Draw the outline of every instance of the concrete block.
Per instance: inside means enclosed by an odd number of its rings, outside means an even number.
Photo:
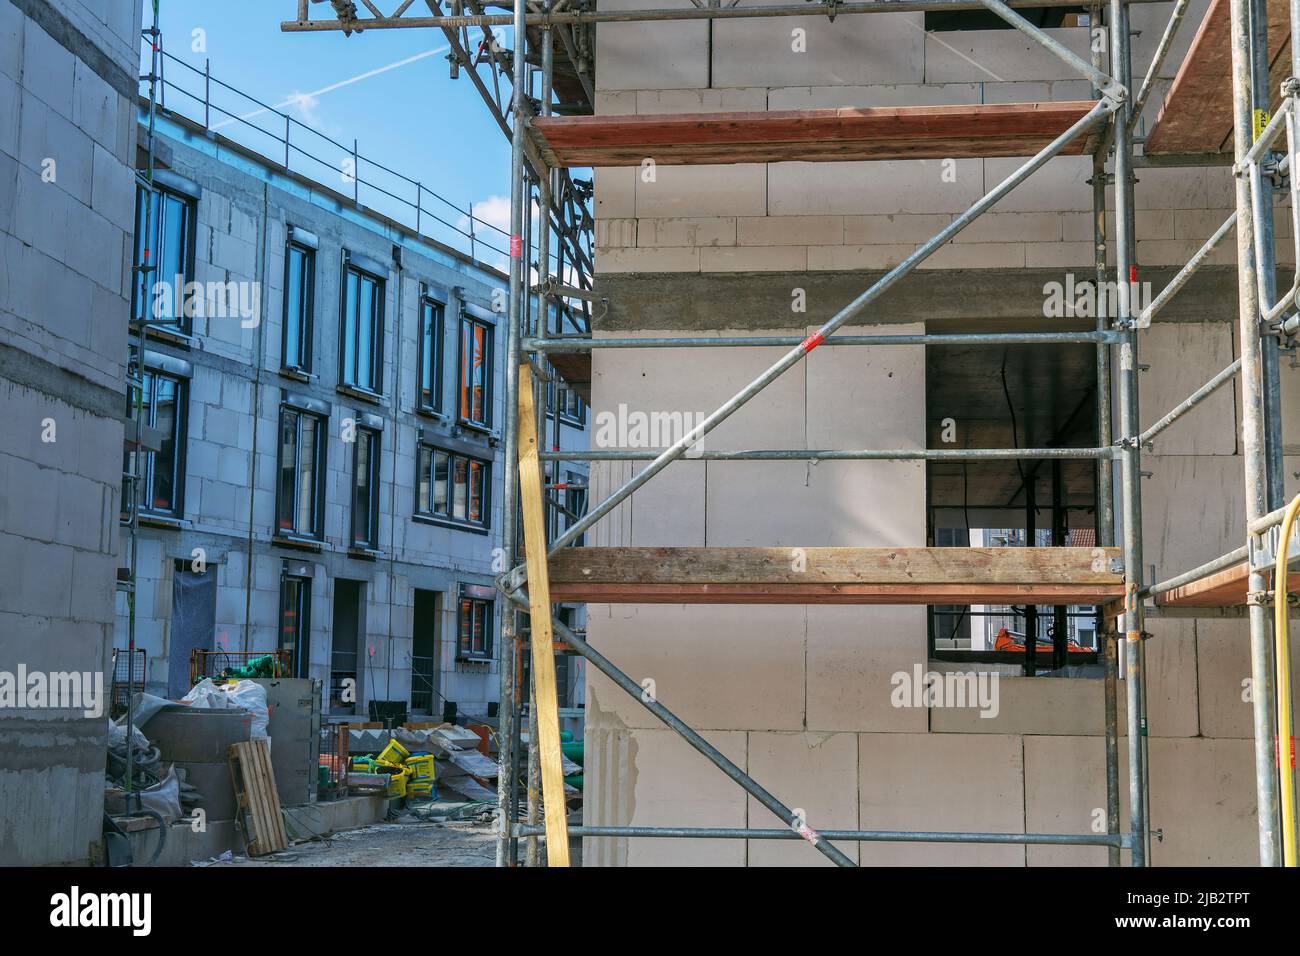
[[[925,733],[930,721],[926,707],[895,707],[891,698],[895,673],[911,674],[914,664],[926,662],[925,609],[917,607],[893,606],[871,607],[817,605],[807,607],[807,727],[815,731],[852,731]]]
[[[673,114],[711,112],[733,112],[760,111],[768,108],[766,84],[752,88],[720,89],[658,89],[640,90],[636,92],[634,108],[627,111],[639,114]]]
[[[807,358],[806,429],[808,448],[924,448],[925,439],[925,362],[923,346],[834,346],[815,349]],[[919,334],[924,330],[920,324],[876,327],[870,334]]]
[[[803,733],[793,734],[752,733],[748,742],[748,771],[753,778],[791,809],[804,811],[807,824],[815,830],[856,829],[858,825],[858,747],[856,735],[850,733],[828,734]],[[833,866],[833,862],[804,841],[748,840],[748,866]],[[787,825],[750,796],[748,802],[749,827],[780,828]],[[855,863],[858,859],[858,843],[835,844]]]
[[[1073,79],[1078,74],[1054,54],[1018,30],[968,30],[925,33],[924,82],[931,83]],[[1086,61],[1090,55],[1090,39],[1088,28],[1071,27],[1046,30],[1048,34]]]
[[[667,416],[676,415],[682,423],[689,414],[691,428],[779,359],[786,350],[781,347],[730,348],[722,352],[705,348],[602,350],[593,359],[593,395],[598,413],[607,410],[619,415],[620,406],[626,406],[627,440],[636,441],[633,414],[661,416],[657,421],[668,422]],[[704,438],[704,449],[737,449],[761,447],[804,447],[804,420],[805,370],[802,364],[785,373]],[[593,432],[592,443],[603,442],[601,435]],[[645,332],[649,336],[663,333]]]
[[[177,761],[189,763],[227,763],[229,756],[229,748],[233,743],[250,740],[252,715],[246,712],[184,708],[163,711],[155,715],[142,729],[154,745],[159,747],[164,761]]]
[[[1258,835],[1254,781],[1254,741],[1200,738],[1182,739],[1156,739],[1150,742],[1150,826],[1163,831],[1164,841],[1152,841],[1152,866],[1258,866]]]
[[[1251,659],[1248,621],[1241,619],[1207,619],[1196,620],[1197,678],[1200,732],[1206,738],[1232,738],[1253,740],[1253,706],[1251,700]],[[1291,641],[1292,687],[1300,687],[1300,643],[1293,634]]]
[[[1143,468],[1153,475],[1143,481],[1143,505],[1144,562],[1156,565],[1158,578],[1164,578],[1185,571],[1235,549],[1245,538],[1244,484],[1240,458],[1226,456],[1154,456],[1143,456]]]
[[[719,218],[695,218],[673,219],[649,218],[640,220],[635,237],[635,246],[691,246],[695,247],[735,245],[737,240],[737,220],[733,217]]]
[[[1010,241],[1040,243],[1059,243],[1062,238],[1062,220],[1059,214],[1043,212],[1007,213],[990,212],[978,218],[962,231],[954,240],[957,244],[975,242],[981,243]]]
[[[1028,244],[1025,249],[1025,265],[1029,268],[1059,268],[1071,270],[1081,274],[1095,263],[1095,249],[1091,242],[1066,243],[1062,242],[1052,242],[1039,244]]]
[[[708,75],[709,23],[702,20],[650,23],[607,23],[600,26],[597,39],[598,51],[595,84],[600,91],[649,89],[700,88],[711,86]],[[598,7],[601,11],[617,11],[640,8],[635,5],[641,0],[600,0]],[[664,9],[690,7],[690,0],[668,0]]]
[[[869,107],[949,105],[980,102],[981,85],[976,83],[949,84],[884,83],[867,85],[800,86],[773,88],[768,91],[768,109],[773,110],[824,109]]]
[[[1053,211],[1090,212],[1092,207],[1091,189],[1085,183],[1091,176],[1091,161],[1090,157],[1065,156],[1051,159],[999,202],[995,208],[1000,213]],[[1024,159],[1008,158],[991,158],[983,160],[983,184],[981,192],[990,191],[1012,174],[1024,163]]]
[[[700,250],[700,268],[702,272],[804,272],[808,267],[808,249],[804,246],[752,246],[748,247],[706,247]]]
[[[852,215],[958,213],[964,211],[985,192],[981,167],[982,160],[956,160],[955,181],[945,181],[943,163],[937,160],[914,161],[884,161],[868,163],[781,163],[768,166],[767,208],[747,215]]]
[[[666,248],[605,249],[597,248],[595,264],[597,273],[672,272],[699,272],[700,249],[692,247],[664,247]]]
[[[1141,427],[1146,429],[1233,361],[1235,333],[1232,323],[1158,323],[1139,333],[1138,353],[1150,368],[1139,376]],[[1233,455],[1237,444],[1233,384],[1222,388],[1155,438],[1155,450],[1162,455]]]
[[[741,164],[722,166],[677,166],[658,164],[653,171],[653,180],[649,180],[650,168],[632,167],[631,171],[635,174],[635,215],[639,218],[660,218],[750,216],[767,216],[766,195],[768,167],[762,164]],[[785,163],[770,167],[777,170]]]
[[[901,213],[894,215],[844,216],[844,242],[847,246],[860,245],[891,245],[899,249],[908,248],[907,244],[920,244],[928,240],[949,224],[953,217],[947,214],[917,215]]]
[[[74,78],[77,61],[73,55],[46,32],[30,22],[23,34],[22,82],[25,88],[41,100],[49,110],[53,110],[68,120],[73,120]]]
[[[844,242],[844,218],[839,216],[822,216],[814,217],[789,216],[785,217],[745,217],[736,221],[736,242],[742,246],[776,246],[839,245]]]
[[[876,245],[814,246],[807,249],[808,271],[886,270],[896,266],[914,251],[914,245],[887,244]]]
[[[922,263],[921,268],[944,269],[978,269],[1023,268],[1026,264],[1026,244],[1017,242],[992,243],[988,242],[979,244],[964,244],[950,243],[941,247]]]
[[[806,616],[803,606],[754,607],[699,605],[590,605],[587,629],[591,640],[639,682],[659,701],[696,729],[747,730],[803,730],[805,706],[803,680]],[[588,687],[620,726],[653,728],[661,725],[655,717],[602,676],[589,674]],[[682,668],[682,640],[692,634],[690,667]]]
[[[1099,825],[1104,832],[1106,803],[1105,743],[1102,737],[1062,736],[1025,736],[1024,741],[1025,803],[1025,832],[1093,834]],[[1104,847],[1030,846],[1025,849],[1029,866],[1107,866],[1108,853]],[[1126,791],[1126,779],[1121,775],[1121,794]]]
[[[983,735],[907,734],[860,734],[860,826],[870,829],[1023,832],[1025,819],[1022,741],[1018,736]],[[1025,847],[933,844],[867,843],[860,849],[862,865],[1022,866],[1025,862]]]
[[[1194,737],[1200,733],[1197,699],[1199,668],[1197,654],[1195,622],[1189,619],[1149,619],[1146,628],[1154,637],[1146,642],[1148,732],[1151,737]],[[1121,728],[1127,727],[1125,699],[1121,682]]]
[[[594,212],[597,220],[620,217],[635,218],[636,214],[635,199],[635,179],[638,169],[631,167],[607,167],[594,169],[593,174],[595,193],[595,203]]]
[[[597,219],[595,223],[595,244],[597,248],[630,248],[636,246],[638,238],[637,220],[633,218],[618,218],[614,219]],[[687,243],[673,243],[681,245]]]
[[[924,545],[924,470],[922,462],[825,461],[815,464],[800,462],[737,462],[709,462],[707,514],[707,538],[709,546],[733,547],[917,546]],[[736,487],[748,489],[744,497],[735,495]]]
[[[935,707],[931,709],[931,730],[936,733],[987,734],[1034,734],[1046,736],[1095,736],[1104,734],[1103,686],[1101,680],[1011,677],[1001,676],[996,686],[996,716],[985,717],[978,708]],[[964,665],[952,665],[950,669],[965,673],[975,669]]]
[[[713,24],[711,86],[787,86],[923,82],[924,67],[923,16],[915,13],[846,18],[835,24],[820,16],[745,19],[722,21]],[[781,0],[757,0],[757,5],[779,5]]]
[[[597,724],[594,734],[589,722],[587,741],[589,787],[583,810],[583,822],[592,825],[701,826],[745,827],[747,800],[746,793],[673,732],[665,729],[633,731]],[[746,857],[744,840],[585,839],[583,865],[606,866],[710,866],[743,865]],[[711,732],[705,737],[734,763],[745,766],[747,734],[738,732]],[[594,697],[588,699],[589,715],[595,705]]]

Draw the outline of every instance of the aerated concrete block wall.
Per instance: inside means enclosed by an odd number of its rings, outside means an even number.
[[[58,864],[88,860],[101,829],[107,716],[86,717],[84,707],[26,705],[14,696],[19,673],[74,672],[103,680],[111,644],[124,391],[125,336],[130,282],[129,248],[134,216],[134,101],[139,5],[128,0],[107,2],[8,0],[0,5],[0,350],[0,654],[0,804],[0,865]]]
[[[892,706],[891,677],[928,664],[925,608],[592,605],[590,640],[815,828],[1092,832],[1106,804],[1101,680],[1002,678],[996,718],[970,710]],[[1015,159],[749,165],[597,169],[597,284],[611,304],[597,335],[767,332],[802,335],[825,320],[1014,169]],[[1015,30],[929,33],[922,13],[598,26],[598,113],[621,114],[1088,99],[1088,84]],[[781,463],[682,461],[674,464],[600,524],[590,543],[616,545],[925,546],[926,473],[919,462]],[[1239,620],[1152,620],[1148,648],[1151,804],[1155,865],[1258,862],[1247,631]],[[1092,274],[1091,158],[1057,158],[938,253],[860,322],[880,332],[978,326],[1044,328],[1044,284]],[[707,437],[707,448],[922,448],[926,440],[925,358],[921,347],[819,348]],[[778,826],[777,820],[607,680],[589,672],[586,824]],[[1143,461],[1145,563],[1167,578],[1244,542],[1244,488],[1236,393],[1229,387],[1164,434]],[[1150,424],[1236,355],[1235,251],[1231,239],[1157,325],[1140,336],[1142,425]],[[595,351],[594,412],[710,412],[773,362],[782,349]],[[1138,169],[1136,251],[1140,278],[1158,290],[1228,215],[1234,202],[1228,169]],[[800,842],[588,839],[583,856],[589,864],[815,864],[827,861]],[[845,850],[862,864],[1106,865],[1104,849],[863,843]],[[1168,15],[1168,5],[1133,6],[1134,71],[1141,78]],[[1195,0],[1145,116],[1148,126],[1208,4]],[[1285,367],[1288,455],[1296,455],[1300,386]],[[629,477],[631,466],[593,467],[594,501]],[[1090,32],[1073,26],[1050,32],[1086,59]],[[1288,225],[1278,217],[1279,260],[1295,262]],[[601,9],[635,8],[638,0],[602,0]],[[807,53],[791,50],[800,29]]]

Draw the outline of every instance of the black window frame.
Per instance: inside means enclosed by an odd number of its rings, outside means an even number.
[[[289,594],[292,586],[297,588],[293,609],[295,620],[295,642],[291,652],[290,669],[296,678],[309,677],[310,660],[312,577],[306,574],[296,574],[282,568],[280,584],[277,649],[282,651],[286,649],[284,636],[286,616],[289,610]],[[307,653],[301,653],[305,647]]]
[[[468,308],[461,308],[458,326],[456,420],[461,426],[489,433],[493,426],[493,411],[495,384],[495,339],[496,325],[493,319]],[[484,329],[485,342],[482,365],[483,369],[482,419],[472,418],[472,403],[470,403],[470,416],[465,413],[467,405],[466,358],[467,330]]]
[[[485,534],[491,531],[492,489],[492,460],[429,442],[420,442],[417,447],[414,505],[414,517],[418,520]],[[434,471],[439,455],[446,456],[447,468],[445,510],[440,512],[435,508],[436,476]],[[464,462],[466,479],[465,502],[465,518],[455,517],[455,493],[457,462]],[[480,506],[481,520],[476,521],[468,517],[473,496],[472,477],[476,465],[481,476]],[[422,500],[427,498],[427,508]]]
[[[355,549],[379,551],[379,526],[381,443],[382,431],[358,424],[355,432],[352,453],[350,491],[350,546]],[[364,537],[358,531],[359,503],[361,499],[361,489],[359,485],[361,445],[368,441],[367,482],[367,508],[370,526],[368,535]]]
[[[326,446],[328,433],[328,417],[288,403],[281,403],[276,436],[277,452],[275,537],[320,542],[324,540]],[[297,519],[300,512],[298,497],[300,482],[294,481],[294,500],[292,504],[293,526],[287,529],[282,522],[285,507],[284,484],[284,444],[285,416],[291,414],[297,416],[294,450],[295,460],[294,476],[301,476],[302,433],[303,421],[310,418],[316,425],[316,431],[312,514],[315,527],[310,533],[298,528]]]
[[[339,386],[377,398],[383,398],[384,347],[385,343],[385,304],[387,277],[354,261],[345,255],[340,292],[340,309],[338,378]],[[365,279],[375,284],[375,305],[370,346],[371,357],[370,368],[371,384],[360,384],[357,375],[361,368],[359,351],[354,347],[350,370],[347,345],[351,319],[348,306],[350,285],[355,274],[358,282],[358,322],[360,317],[360,290]],[[354,341],[360,341],[358,333]]]
[[[547,417],[553,420],[558,413],[561,423],[580,429],[585,428],[587,407],[585,402],[577,390],[560,381],[553,379],[547,383],[547,396],[548,400]],[[570,395],[576,403],[576,413],[570,412],[568,399]]]
[[[314,327],[316,268],[316,250],[307,244],[290,239],[286,244],[285,255],[285,274],[283,290],[284,305],[282,314],[281,369],[311,375],[314,364]],[[291,300],[290,293],[294,254],[301,254],[303,261],[300,301],[297,306],[301,311],[297,323],[298,350],[296,355],[291,357],[289,351],[290,314]]]
[[[456,657],[457,661],[486,662],[493,660],[495,599],[471,594],[463,584],[458,591],[456,617]],[[482,647],[477,650],[473,646],[475,621],[482,621]],[[469,632],[465,630],[465,617],[466,605],[469,605],[470,617]]]
[[[442,415],[444,407],[445,348],[444,343],[447,303],[426,291],[422,294],[420,302],[418,355],[415,406],[418,411],[428,414]]]
[[[132,508],[144,500],[139,512],[141,517],[182,520],[184,516],[184,490],[186,475],[186,459],[189,381],[184,377],[146,366],[142,371],[141,387],[144,391],[141,409],[145,417],[144,426],[156,429],[158,411],[156,389],[160,377],[175,386],[175,413],[171,438],[174,448],[172,467],[173,501],[171,508],[158,508],[154,506],[154,492],[159,452],[142,450],[143,464],[136,482],[126,482],[120,514],[125,519],[129,519]],[[134,422],[136,409],[132,390],[128,390],[127,418]],[[124,474],[132,471],[131,462],[132,448],[128,445],[124,458]]]
[[[193,316],[185,314],[185,286],[195,278],[198,197],[156,182],[151,186],[137,183],[133,263],[135,267],[135,279],[132,284],[132,317],[150,330],[168,332],[188,337],[193,334]],[[166,198],[180,203],[185,212],[185,220],[182,226],[184,246],[180,258],[184,283],[180,289],[173,289],[174,322],[162,323],[152,316],[153,288],[157,282],[174,283],[175,275],[160,276],[161,250],[169,238],[162,213]],[[153,193],[154,200],[150,205],[151,216],[158,224],[157,234],[153,234],[145,220],[145,195]],[[145,243],[153,241],[149,248],[151,268],[147,271],[142,268]]]

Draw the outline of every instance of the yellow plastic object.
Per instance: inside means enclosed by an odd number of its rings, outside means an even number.
[[[1288,625],[1288,564],[1291,529],[1300,508],[1300,494],[1288,506],[1283,519],[1274,578],[1276,696],[1278,736],[1278,757],[1281,782],[1283,866],[1297,867],[1296,805],[1292,762],[1293,735],[1292,726],[1292,694],[1290,682],[1289,636]]]
[[[386,790],[386,797],[390,799],[397,798],[401,798],[407,796],[409,775],[404,769],[403,771],[398,773],[389,775],[388,782],[388,786]]]
[[[408,757],[405,765],[412,775],[413,781],[432,784],[435,779],[435,758],[432,754]]]
[[[385,763],[395,766],[401,766],[410,755],[409,751],[394,738],[381,752],[378,758],[379,761]]]
[[[433,786],[432,782],[426,782],[412,781],[407,784],[407,795],[428,797],[432,796]]]

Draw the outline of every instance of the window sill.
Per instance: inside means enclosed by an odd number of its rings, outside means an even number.
[[[415,412],[418,416],[443,423],[449,422],[450,418],[447,414],[434,409],[416,406]]]
[[[411,519],[417,522],[481,535],[490,535],[490,528],[479,525],[475,525],[454,520],[419,514],[414,514]]]
[[[316,380],[317,376],[305,370],[295,367],[281,367],[280,374],[285,377],[304,383],[310,384]]]
[[[178,530],[188,527],[188,522],[184,519],[166,515],[141,512],[138,517],[139,523],[149,527]],[[129,525],[130,521],[129,516],[119,516],[121,525]]]
[[[350,557],[363,560],[376,561],[385,557],[385,553],[379,550],[354,545],[348,548],[347,552]]]
[[[281,534],[277,533],[272,536],[272,543],[278,546],[319,553],[323,550],[323,543],[319,540]]]
[[[198,338],[191,333],[168,327],[148,325],[144,329],[147,338],[156,338],[177,346],[188,349],[194,347]]]
[[[335,387],[338,392],[378,406],[382,406],[385,398],[382,394],[371,392],[367,390],[344,384],[340,384]]]
[[[496,433],[491,427],[471,422],[461,419],[457,419],[455,424],[458,428],[484,437],[496,441],[498,437]]]
[[[493,662],[494,658],[489,655],[475,656],[464,656],[458,654],[456,658],[457,663],[468,664],[489,664]]]

